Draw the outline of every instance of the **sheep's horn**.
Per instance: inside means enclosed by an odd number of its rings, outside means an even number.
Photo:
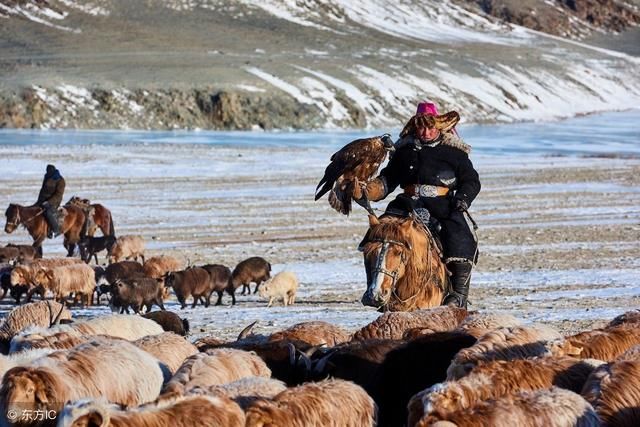
[[[53,313],[50,301],[48,299],[47,301],[47,305],[49,312],[50,323],[49,326],[50,328],[53,324]]]
[[[61,316],[64,310],[64,304],[62,304],[60,310],[53,321],[52,325],[56,325],[59,323],[60,319]]]
[[[291,343],[289,342],[287,345],[287,347],[289,351],[289,361],[291,366],[295,366],[295,361],[296,363],[295,356],[296,350],[295,346]]]
[[[316,375],[320,375],[324,373],[325,367],[331,357],[335,352],[335,350],[327,352],[320,360],[319,360],[315,363],[312,372]]]
[[[306,354],[299,350],[296,351],[299,355],[298,363],[302,362],[303,364],[304,362],[305,372],[310,372],[311,370],[312,363],[310,359]]]
[[[311,347],[303,353],[308,357],[309,358],[310,358],[319,350],[328,346],[326,345],[328,344],[324,343],[322,344],[321,344]]]
[[[312,372],[316,375],[321,375],[324,371],[326,365],[330,356],[330,354],[328,354],[318,361],[313,367],[313,368]]]
[[[237,341],[239,341],[249,336],[253,328],[259,321],[258,319],[243,329],[238,336]]]

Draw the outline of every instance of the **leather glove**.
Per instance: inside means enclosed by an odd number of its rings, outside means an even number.
[[[452,198],[451,206],[453,210],[462,212],[467,211],[469,207],[467,203],[464,199],[458,198],[454,198],[453,200]]]

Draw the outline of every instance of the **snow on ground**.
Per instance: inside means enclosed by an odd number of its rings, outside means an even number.
[[[5,202],[28,204],[35,200],[47,162],[57,164],[67,181],[65,200],[75,194],[103,204],[112,210],[117,234],[141,234],[147,242],[147,255],[172,254],[192,264],[219,262],[231,266],[248,256],[263,256],[273,264],[273,273],[289,269],[297,274],[301,284],[296,306],[288,308],[279,306],[269,309],[258,296],[239,296],[237,306],[229,306],[229,296],[223,296],[224,306],[181,310],[173,299],[167,306],[190,319],[196,336],[212,333],[229,339],[253,320],[260,320],[259,331],[271,331],[304,320],[327,320],[354,330],[378,316],[377,312],[358,303],[366,284],[361,254],[355,249],[367,227],[366,215],[357,209],[348,219],[330,210],[325,200],[313,202],[314,189],[331,154],[342,145],[369,132],[265,133],[216,132],[52,132],[4,131],[0,133],[0,155],[7,160],[0,182],[0,196]],[[526,320],[556,323],[590,322],[607,319],[640,305],[640,217],[638,111],[574,119],[566,122],[493,126],[460,126],[460,132],[474,147],[472,158],[483,180],[483,190],[473,206],[473,215],[480,224],[480,262],[473,276],[472,309],[508,312]],[[61,238],[45,242],[45,255],[63,256]],[[30,241],[23,229],[0,238],[0,243]],[[107,307],[76,310],[78,316],[110,312]],[[7,300],[1,302],[4,311],[10,307]],[[608,155],[617,150],[623,158]],[[384,210],[385,202],[374,205]]]

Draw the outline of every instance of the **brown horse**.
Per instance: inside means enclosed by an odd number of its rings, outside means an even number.
[[[38,206],[24,206],[16,204],[10,204],[5,213],[6,219],[5,232],[11,233],[20,225],[24,226],[34,240],[32,246],[36,248],[41,256],[42,254],[42,243],[48,235],[49,226],[43,214],[44,210]],[[67,256],[73,256],[76,245],[80,239],[85,220],[85,216],[82,210],[74,206],[65,206],[66,214],[63,222],[60,227],[60,231],[64,234],[64,239],[63,244],[68,252]]]
[[[83,199],[77,196],[73,196],[66,204],[76,206],[91,214],[87,220],[85,235],[93,237],[97,229],[99,228],[104,236],[115,236],[114,226],[110,210],[100,204],[91,204],[88,199]]]
[[[363,305],[376,307],[383,311],[408,311],[433,307],[440,305],[448,287],[448,273],[445,265],[441,259],[439,250],[430,231],[411,216],[405,218],[388,215],[379,218],[369,215],[370,227],[362,247],[367,278],[367,289],[362,298]]]

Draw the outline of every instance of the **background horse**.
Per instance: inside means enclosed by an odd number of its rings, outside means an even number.
[[[49,226],[43,214],[43,209],[38,206],[24,206],[16,204],[10,204],[5,213],[6,219],[5,232],[12,233],[19,225],[23,225],[34,240],[32,246],[36,248],[42,257],[42,243],[48,235]],[[64,237],[63,245],[67,250],[67,256],[73,256],[76,245],[80,239],[82,230],[85,222],[85,216],[83,212],[80,208],[73,206],[65,206],[66,214],[63,222],[60,226],[60,230]]]
[[[89,200],[81,198],[77,196],[73,196],[66,204],[69,205],[77,206],[85,211],[85,213],[89,213],[89,217],[87,218],[86,235],[93,237],[97,229],[99,228],[104,236],[115,236],[114,226],[110,210],[100,204],[91,204]]]
[[[445,265],[441,260],[439,250],[430,231],[412,217],[405,218],[387,215],[380,218],[369,215],[370,227],[362,247],[364,254],[364,262],[367,275],[367,289],[362,298],[362,304],[379,308],[384,311],[408,311],[433,307],[440,305],[448,287],[448,273]]]

